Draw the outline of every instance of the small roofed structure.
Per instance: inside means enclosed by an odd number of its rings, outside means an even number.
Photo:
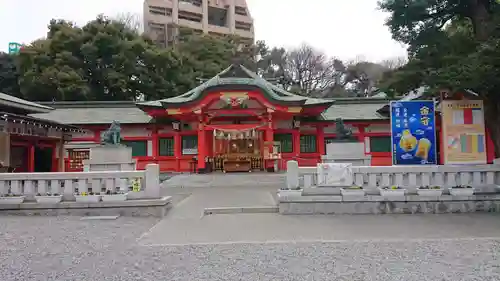
[[[82,131],[76,127],[49,120],[42,119],[31,116],[28,114],[45,114],[55,109],[48,106],[42,105],[17,98],[6,94],[0,93],[0,172],[41,172],[64,171],[64,142],[70,138],[72,133]]]
[[[274,132],[279,122],[289,122],[293,127],[298,128],[302,118],[320,120],[321,113],[333,104],[334,100],[329,100],[305,97],[291,93],[265,80],[240,64],[233,64],[214,77],[192,90],[180,96],[150,102],[138,103],[138,107],[155,119],[167,118],[174,121],[175,130],[181,130],[180,124],[191,123],[195,134],[192,139],[193,144],[189,152],[197,155],[193,160],[198,172],[210,171],[214,169],[226,172],[232,171],[247,172],[254,170],[266,170],[278,169],[276,162],[282,158],[279,143],[275,143]],[[187,150],[177,148],[173,150],[177,157],[186,154]]]

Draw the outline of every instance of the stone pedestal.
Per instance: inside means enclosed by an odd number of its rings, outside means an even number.
[[[99,145],[101,146],[94,147],[90,149],[90,157],[88,160],[84,160],[84,171],[131,171],[136,170],[136,160],[132,158],[132,148],[122,145]]]
[[[353,166],[371,166],[371,155],[365,155],[365,150],[364,143],[360,142],[336,142],[334,143],[328,143],[326,146],[326,155],[322,155],[322,163],[349,163]]]

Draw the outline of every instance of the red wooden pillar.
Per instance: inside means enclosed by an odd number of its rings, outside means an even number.
[[[214,155],[214,142],[213,131],[207,130],[205,131],[206,141],[206,148],[205,153],[206,151],[206,156],[211,157],[215,156]]]
[[[440,124],[440,126],[435,129],[438,130],[437,134],[440,134],[440,139],[439,146],[440,144],[439,160],[439,164],[441,165],[445,165],[446,163],[446,158],[447,156],[445,152],[445,144],[446,138],[445,133],[443,128],[444,124],[445,123],[441,121]],[[443,120],[442,116],[441,115],[441,120]]]
[[[95,129],[97,130],[94,130],[94,142],[96,143],[100,143],[101,139],[100,140],[101,131],[103,130],[99,129]]]
[[[205,129],[204,122],[200,122],[198,128],[198,164],[197,162],[198,171],[204,172],[205,168],[205,161],[207,145],[206,142],[206,133]]]
[[[300,130],[299,128],[295,128],[292,133],[293,154],[294,156],[296,161],[299,161],[300,151]]]
[[[64,145],[65,141],[64,140],[64,135],[63,137],[60,141],[58,147],[56,144],[56,146],[58,150],[57,154],[59,155],[58,168],[56,169],[60,172],[63,172],[69,170],[69,161],[66,161],[66,151]]]
[[[358,141],[363,143],[364,145],[364,152],[366,155],[367,148],[366,150],[365,133],[365,128],[368,126],[364,125],[359,125],[358,128],[359,133],[358,136]]]
[[[32,143],[30,143],[28,149],[28,172],[34,172],[35,168],[35,145]]]
[[[180,171],[181,169],[180,164],[182,153],[182,140],[179,131],[175,131],[174,138],[174,155],[176,163],[176,171]]]
[[[152,153],[153,159],[156,163],[157,158],[159,155],[159,143],[158,128],[155,126],[152,131]]]
[[[272,121],[270,114],[268,120],[268,125],[265,130],[265,140],[267,143],[267,147],[270,154],[273,150],[274,135],[274,131]],[[274,165],[274,160],[266,160],[265,163],[266,168],[269,169],[273,167]]]
[[[256,130],[258,130],[259,138],[259,144],[261,156],[264,159],[265,140],[266,136],[266,130],[261,128],[260,128]]]
[[[493,163],[493,161],[495,158],[495,149],[493,141],[491,137],[491,135],[488,128],[485,128],[485,135],[486,147],[487,159],[487,163]]]
[[[59,168],[57,154],[57,145],[55,144],[50,148],[52,149],[51,162],[52,163],[51,167],[51,171],[54,172],[58,172]]]
[[[317,143],[318,151],[320,159],[321,161],[321,156],[322,156],[326,154],[325,149],[324,129],[324,126],[322,125],[318,125],[317,128]]]
[[[358,137],[358,141],[360,142],[364,142],[365,140],[365,131],[366,125],[359,125],[357,126],[358,128],[358,132],[359,130]]]

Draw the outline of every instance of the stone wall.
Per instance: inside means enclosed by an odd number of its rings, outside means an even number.
[[[483,195],[477,195],[461,197],[447,195],[443,195],[438,198],[428,198],[416,195],[410,195],[400,198],[387,199],[381,196],[373,195],[355,198],[351,198],[340,196],[303,196],[292,198],[280,198],[279,207],[280,214],[404,214],[427,213],[457,213],[480,212],[500,212],[500,194],[485,194]]]
[[[66,216],[132,216],[148,217],[150,216],[157,217],[164,217],[168,211],[172,206],[171,201],[171,197],[165,197],[158,199],[129,200],[120,202],[100,202],[94,203],[72,202],[62,202],[54,204],[42,204],[33,202],[29,203],[13,204],[0,204],[0,215],[16,215],[39,216],[57,216],[61,215]]]

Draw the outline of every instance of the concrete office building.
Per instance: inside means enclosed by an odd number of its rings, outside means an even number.
[[[248,7],[245,0],[144,0],[144,23],[145,31],[159,46],[167,46],[175,42],[176,37],[179,27],[189,28],[199,32],[220,35],[228,35],[233,34],[253,41],[254,35],[253,19],[250,15]]]

